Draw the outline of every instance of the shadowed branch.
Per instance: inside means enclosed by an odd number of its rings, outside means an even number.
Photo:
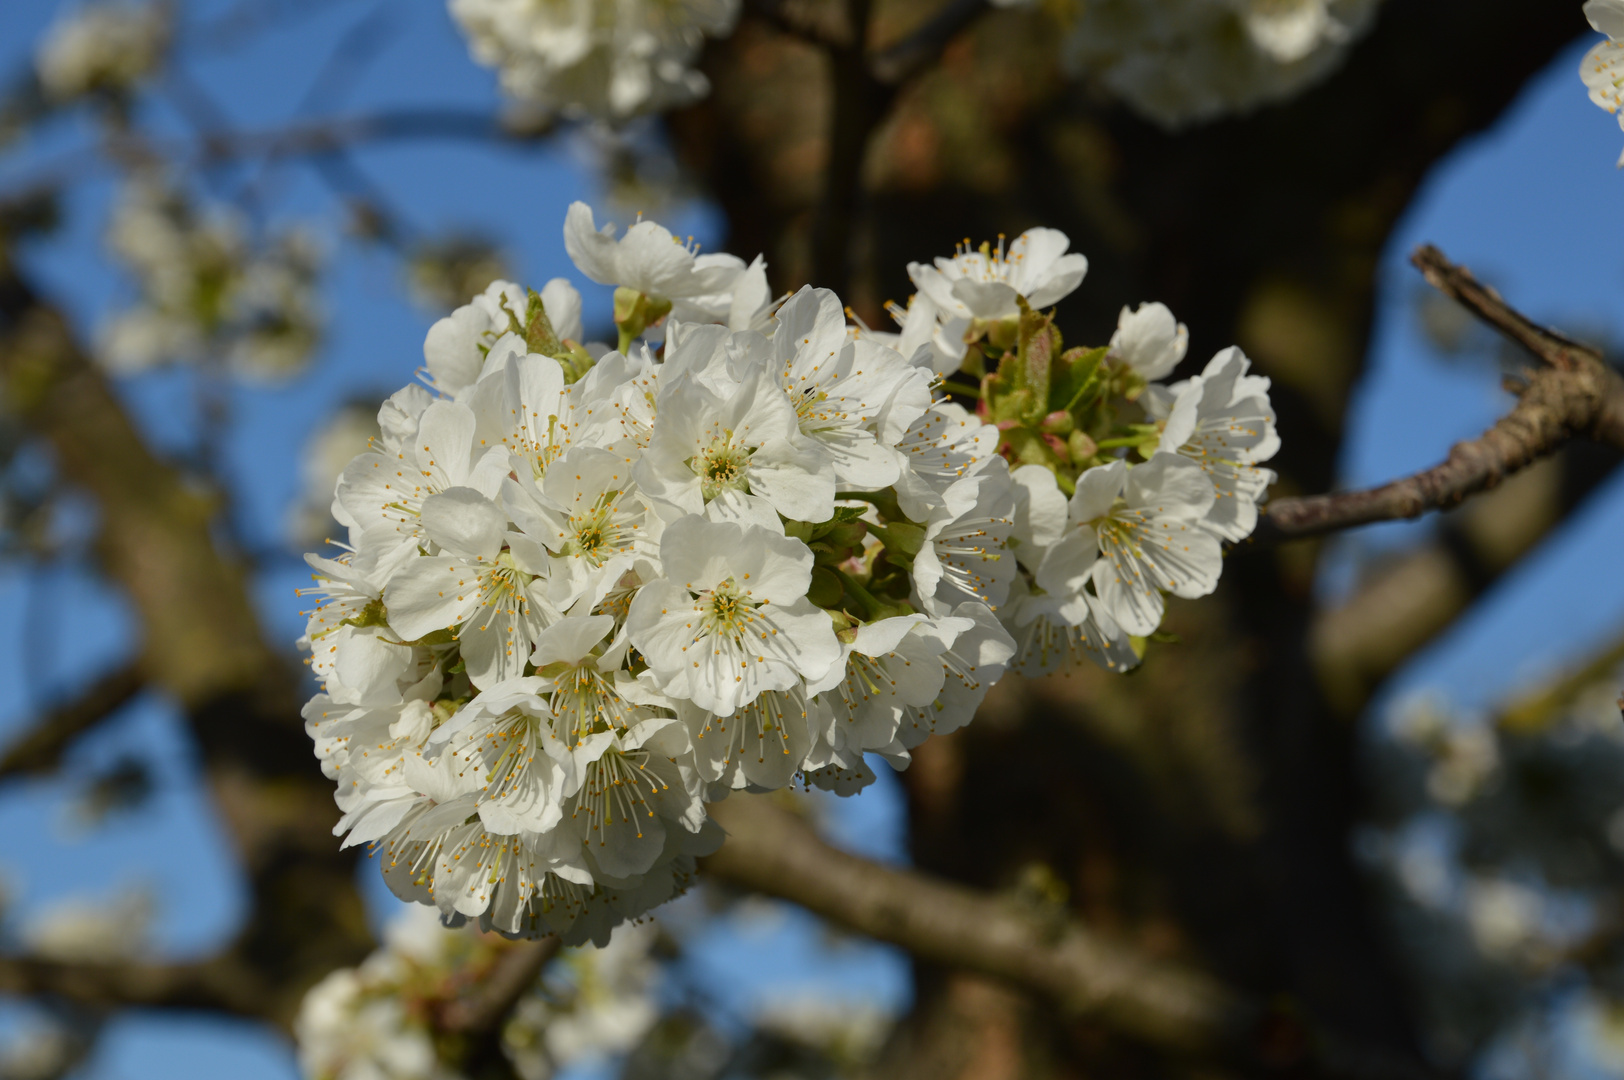
[[[836,849],[817,837],[810,827],[761,797],[737,795],[709,809],[729,835],[722,848],[700,864],[708,875],[733,885],[793,902],[845,928],[902,947],[917,959],[1000,979],[1054,1003],[1072,1017],[1096,1021],[1164,1050],[1253,1065],[1268,1057],[1264,1033],[1294,1021],[1228,989],[1200,971],[1146,955],[1129,945],[1100,936],[1061,912],[1032,910],[1014,899],[980,892],[908,870],[889,868]],[[1319,1076],[1410,1077],[1424,1075],[1403,1062],[1344,1047],[1318,1032],[1300,1043],[1314,1059],[1289,1062]]]
[[[55,768],[65,750],[75,739],[124,706],[144,688],[146,680],[138,664],[132,663],[104,676],[93,684],[81,697],[49,711],[32,725],[25,736],[0,755],[0,779],[21,774],[46,772]]]

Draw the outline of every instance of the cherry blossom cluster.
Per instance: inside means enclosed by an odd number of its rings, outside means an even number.
[[[355,968],[336,969],[306,993],[294,1025],[302,1074],[312,1080],[463,1080],[454,1052],[461,1046],[434,1029],[434,1016],[495,969],[509,946],[499,938],[445,929],[431,908],[411,907],[403,911],[386,927],[383,944]],[[521,998],[502,1029],[502,1050],[521,1080],[546,1080],[562,1068],[587,1066],[635,1047],[659,1018],[654,995],[656,966],[650,952],[659,931],[653,925],[621,927],[603,949],[566,950],[549,968],[538,988]]]
[[[157,3],[136,3],[120,0],[71,7],[51,25],[35,54],[35,70],[41,88],[49,99],[66,101],[92,94],[124,95],[160,68],[171,37],[167,8]]]
[[[1624,129],[1624,112],[1619,111],[1624,104],[1624,0],[1588,0],[1583,7],[1583,13],[1593,29],[1606,35],[1607,40],[1598,43],[1586,53],[1580,64],[1580,75],[1593,103],[1618,117],[1620,126]],[[1624,154],[1620,155],[1618,165],[1624,169]]]
[[[424,380],[384,402],[373,447],[344,468],[331,510],[349,537],[337,558],[308,557],[317,579],[305,642],[322,689],[305,708],[307,728],[337,792],[346,844],[375,844],[395,894],[505,934],[599,940],[682,889],[722,836],[704,807],[736,790],[769,791],[800,783],[850,795],[874,780],[867,754],[905,769],[914,746],[969,722],[989,688],[1009,667],[1045,674],[1084,656],[1114,671],[1137,666],[1169,596],[1212,592],[1222,567],[1221,544],[1249,534],[1271,474],[1259,465],[1278,448],[1267,387],[1236,348],[1222,351],[1193,379],[1163,384],[1186,352],[1186,329],[1159,303],[1126,310],[1108,346],[1066,349],[1048,307],[1078,288],[1088,264],[1049,228],[909,268],[918,289],[892,334],[851,325],[837,296],[811,286],[774,301],[761,262],[697,252],[648,220],[618,235],[578,202],[567,214],[564,246],[586,278],[613,287],[617,346],[583,343],[580,294],[562,277],[537,292],[499,281],[428,331]]]
[[[140,172],[128,181],[114,208],[107,234],[108,247],[136,281],[138,299],[102,328],[97,357],[114,373],[127,374],[166,364],[221,362],[237,374],[259,377],[285,376],[305,364],[320,338],[321,322],[316,286],[322,259],[314,236],[295,227],[257,241],[236,215],[199,209],[184,191],[155,175]]]
[[[475,60],[498,69],[502,86],[509,94],[566,116],[611,120],[682,106],[706,95],[708,82],[692,65],[705,38],[730,34],[739,11],[739,0],[607,0],[603,2],[537,3],[533,0],[449,0],[450,13],[467,36]]]
[[[1319,81],[1340,66],[1350,45],[1371,25],[1380,0],[1162,0],[1152,5],[1133,0],[1095,0],[1084,6],[1064,45],[1066,61],[1076,74],[1095,79],[1143,115],[1170,126],[1216,118],[1287,98]]]

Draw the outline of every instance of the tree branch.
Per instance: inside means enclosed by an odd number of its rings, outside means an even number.
[[[1544,363],[1529,379],[1513,409],[1479,438],[1455,444],[1445,462],[1409,477],[1368,490],[1277,500],[1267,505],[1254,539],[1258,544],[1318,535],[1376,522],[1418,517],[1426,511],[1454,506],[1580,436],[1624,449],[1624,378],[1605,364],[1597,351],[1540,326],[1507,305],[1497,293],[1478,282],[1470,272],[1449,262],[1435,247],[1423,246],[1411,257],[1428,281],[1513,341],[1525,346]]]
[[[737,886],[789,900],[854,931],[900,946],[921,959],[1000,978],[1061,1003],[1068,1011],[1097,1017],[1155,1044],[1192,1049],[1233,1044],[1255,1024],[1259,1012],[1202,975],[1143,957],[1125,946],[1102,939],[1067,919],[1045,920],[1009,902],[913,872],[880,866],[829,846],[797,819],[763,799],[735,796],[709,809],[729,835],[724,847],[701,864],[708,874]]]
[[[79,698],[51,710],[33,724],[25,735],[0,755],[0,779],[21,774],[45,772],[55,768],[67,747],[80,735],[123,707],[144,688],[146,679],[139,665],[132,663],[102,677]]]
[[[826,45],[831,103],[823,186],[813,223],[811,281],[844,297],[849,293],[850,264],[864,160],[872,134],[888,108],[894,92],[871,75],[866,56],[871,0],[845,0],[844,11],[853,32],[849,45]]]
[[[1299,1019],[1232,992],[1203,973],[1143,954],[1130,946],[1094,933],[1064,913],[1035,910],[1012,898],[989,895],[911,871],[885,867],[834,848],[817,837],[810,827],[763,797],[737,794],[709,809],[729,835],[721,850],[700,862],[704,873],[733,885],[793,902],[843,927],[902,948],[917,959],[999,979],[1053,1002],[1073,1018],[1094,1020],[1164,1050],[1274,1069],[1303,1068],[1303,1075],[1335,1077],[1415,1077],[1427,1075],[1406,1062],[1343,1043],[1328,1032],[1307,1030]]]
[[[537,941],[518,944],[507,950],[470,993],[446,1003],[438,1012],[437,1027],[443,1031],[473,1036],[487,1035],[496,1031],[517,1002],[534,984],[548,964],[560,951],[562,943],[558,936],[551,935]]]
[[[854,36],[853,28],[847,21],[840,5],[798,3],[793,0],[753,0],[748,6],[749,11],[783,33],[821,47],[850,47]]]
[[[875,52],[871,59],[871,69],[876,79],[887,85],[897,86],[917,74],[935,60],[951,41],[989,7],[987,0],[948,0],[938,13],[901,41]]]
[[[107,381],[79,347],[62,316],[46,305],[0,251],[0,390],[10,419],[52,450],[57,478],[95,500],[100,526],[93,547],[99,566],[141,615],[140,662],[154,689],[174,696],[196,741],[222,823],[230,830],[253,897],[253,911],[234,950],[242,995],[258,995],[257,1014],[288,1025],[307,986],[336,965],[359,962],[372,945],[354,878],[355,851],[340,851],[329,834],[336,816],[331,783],[320,774],[300,724],[298,666],[263,639],[241,560],[217,546],[217,501],[155,457]]]
[[[0,956],[0,994],[52,996],[95,1008],[160,1007],[223,1011],[239,1015],[261,1017],[261,988],[251,972],[224,955],[203,961],[173,964],[133,962],[93,963],[24,956]]]
[[[200,137],[151,140],[129,135],[112,137],[95,147],[69,151],[9,186],[0,196],[2,204],[81,180],[107,156],[115,160],[134,153],[159,157],[176,166],[204,169],[245,159],[257,159],[266,163],[301,157],[321,157],[368,143],[429,139],[484,141],[522,146],[534,144],[540,132],[506,126],[499,118],[478,110],[447,108],[417,108],[383,111],[368,115],[307,120],[257,131],[216,131]]]

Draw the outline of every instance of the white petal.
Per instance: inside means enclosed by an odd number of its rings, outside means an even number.
[[[466,487],[453,487],[424,499],[420,514],[420,521],[425,534],[435,543],[452,554],[487,562],[495,558],[502,546],[508,518],[497,505],[476,490]]]

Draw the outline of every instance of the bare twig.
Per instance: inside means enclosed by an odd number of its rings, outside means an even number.
[[[66,748],[80,735],[124,706],[144,688],[146,679],[138,664],[132,663],[104,676],[93,684],[81,697],[51,710],[32,725],[27,734],[0,756],[0,779],[20,774],[44,772],[55,768]]]
[[[443,139],[503,143],[517,146],[536,145],[538,132],[511,128],[486,111],[448,108],[389,110],[368,115],[299,121],[282,127],[251,131],[222,130],[197,138],[143,139],[133,136],[113,136],[94,147],[72,151],[32,172],[0,194],[0,203],[14,201],[19,195],[60,187],[82,179],[102,162],[104,154],[114,160],[134,154],[158,158],[177,166],[204,168],[242,159],[277,160],[326,155],[365,144],[416,139]]]
[[[1430,510],[1446,508],[1484,490],[1579,436],[1624,449],[1624,378],[1604,364],[1598,351],[1540,326],[1507,305],[1499,295],[1476,280],[1470,272],[1449,262],[1436,248],[1423,245],[1411,259],[1430,282],[1512,340],[1526,347],[1544,363],[1529,378],[1514,408],[1482,436],[1456,444],[1445,461],[1423,472],[1369,490],[1276,500],[1268,505],[1254,538],[1261,543],[1323,534],[1370,523],[1416,517]]]

